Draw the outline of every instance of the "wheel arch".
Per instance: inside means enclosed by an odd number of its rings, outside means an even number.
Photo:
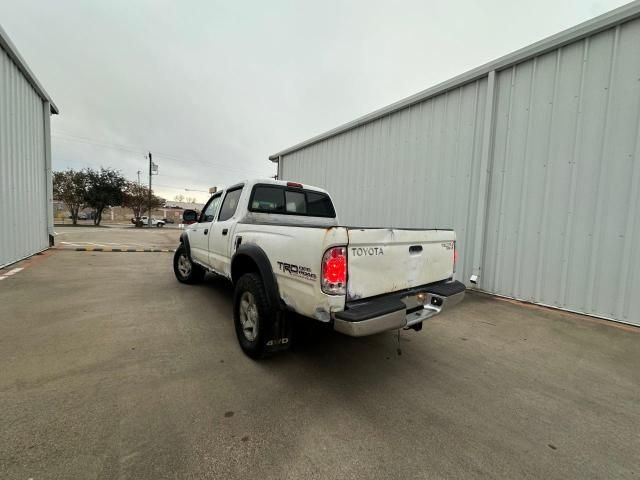
[[[241,244],[232,257],[230,270],[232,283],[235,285],[242,275],[253,272],[259,274],[262,280],[267,296],[273,306],[281,307],[281,302],[276,278],[267,255],[262,248],[254,244]]]
[[[180,241],[184,246],[186,250],[187,255],[190,261],[192,261],[189,240],[187,232],[183,232],[180,236]]]

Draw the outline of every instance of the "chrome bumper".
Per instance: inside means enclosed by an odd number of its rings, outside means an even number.
[[[462,285],[462,290],[447,296],[429,291],[417,292],[397,299],[404,305],[399,304],[397,310],[357,321],[349,320],[339,317],[340,313],[334,316],[334,329],[343,334],[356,337],[371,335],[385,331],[403,328],[408,328],[432,317],[454,306],[463,300],[465,293],[463,284],[456,282]]]

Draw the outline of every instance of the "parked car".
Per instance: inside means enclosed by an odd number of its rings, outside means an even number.
[[[151,217],[151,226],[155,226],[160,228],[164,226],[165,224],[164,220],[160,220],[153,217]],[[149,217],[147,216],[142,216],[141,218],[140,216],[140,221],[143,225],[144,226],[149,224]]]
[[[171,218],[164,218],[163,221],[167,224],[173,224],[176,222]]]
[[[454,231],[445,229],[364,228],[340,226],[330,196],[322,189],[297,183],[271,180],[255,180],[237,184],[212,196],[199,216],[191,209],[183,213],[185,223],[197,220],[182,233],[173,263],[176,279],[184,283],[197,283],[208,271],[230,279],[234,286],[233,315],[237,337],[243,351],[253,359],[290,346],[292,312],[332,325],[335,330],[349,336],[363,336],[400,328],[422,329],[422,322],[461,302],[465,292],[464,284],[453,280],[456,258]]]

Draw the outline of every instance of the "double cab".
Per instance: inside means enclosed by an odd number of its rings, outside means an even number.
[[[444,229],[374,228],[341,225],[329,194],[323,189],[294,182],[270,180],[253,180],[239,183],[213,194],[199,215],[193,210],[184,211],[185,228],[174,256],[174,273],[179,282],[199,283],[207,272],[226,277],[234,286],[233,316],[237,337],[243,351],[253,359],[290,346],[294,313],[330,324],[337,331],[350,336],[364,336],[401,328],[421,329],[423,322],[460,302],[464,296],[465,285],[453,279],[456,261],[456,239],[454,230]]]

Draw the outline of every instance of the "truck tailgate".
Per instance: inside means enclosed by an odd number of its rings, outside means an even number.
[[[453,276],[455,231],[448,230],[367,229],[348,228],[348,267],[347,300],[361,299],[398,291],[447,279]]]

